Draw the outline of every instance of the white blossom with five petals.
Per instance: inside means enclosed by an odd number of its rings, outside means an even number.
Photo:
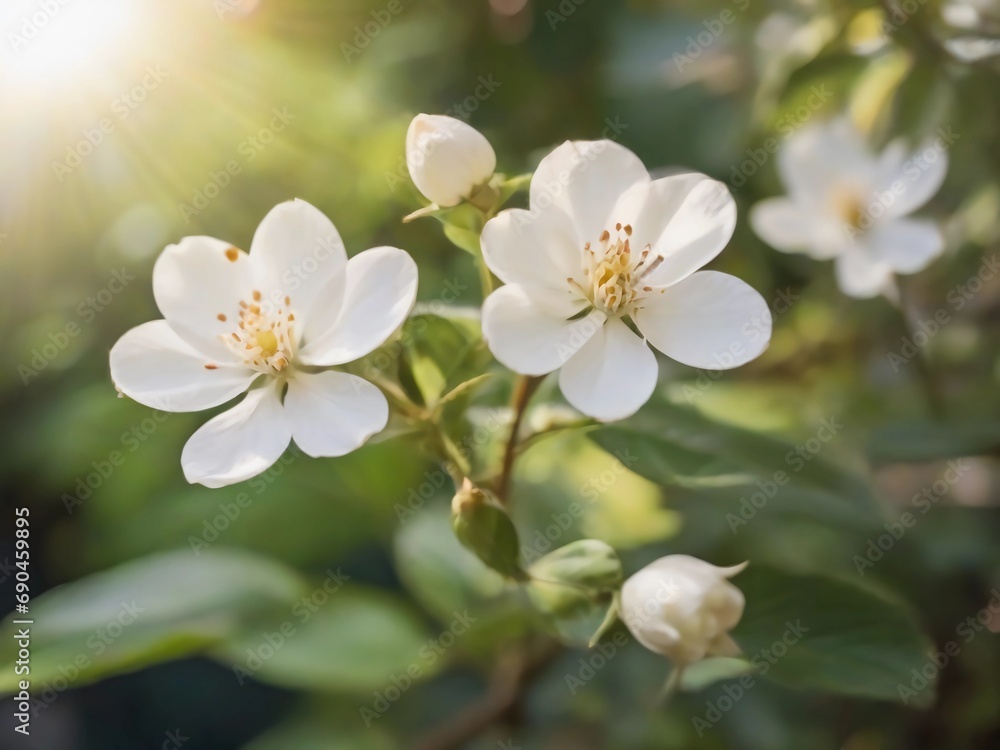
[[[250,389],[243,401],[208,421],[187,442],[180,458],[187,481],[217,488],[248,479],[267,469],[283,454],[292,439],[305,454],[315,457],[343,455],[354,450],[387,425],[387,399],[376,386],[355,375],[319,368],[347,364],[375,350],[402,324],[415,302],[417,267],[406,251],[390,247],[372,248],[348,260],[339,234],[330,220],[308,202],[296,200],[278,205],[268,213],[256,231],[249,254],[221,240],[202,236],[188,237],[164,250],[153,268],[153,295],[164,319],[148,322],[126,332],[110,351],[111,375],[119,392],[149,407],[172,412],[188,412],[214,408]]]
[[[737,206],[725,185],[695,172],[653,180],[637,156],[613,141],[564,142],[541,161],[530,184],[530,210],[515,209],[502,212],[486,224],[482,236],[483,256],[491,271],[506,284],[486,298],[482,311],[484,336],[496,359],[514,371],[536,377],[559,369],[559,385],[570,405],[590,416],[607,421],[628,417],[650,398],[658,378],[657,359],[647,343],[676,360],[697,368],[726,369],[744,364],[762,353],[770,340],[771,316],[763,297],[743,281],[721,272],[697,270],[720,253],[734,233]],[[638,334],[625,321],[630,319]]]
[[[837,282],[844,293],[861,299],[894,292],[894,274],[912,274],[924,268],[944,250],[944,238],[933,220],[909,218],[909,214],[921,207],[937,192],[946,175],[948,162],[944,141],[939,139],[911,154],[901,140],[891,143],[879,156],[870,151],[861,135],[847,117],[809,127],[792,135],[778,154],[776,166],[789,195],[762,201],[752,208],[750,218],[754,231],[767,243],[784,252],[802,252],[817,260],[834,259]]]

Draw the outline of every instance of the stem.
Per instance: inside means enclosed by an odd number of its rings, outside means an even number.
[[[483,300],[493,292],[493,279],[491,271],[487,266],[481,254],[476,260],[476,264],[479,271]]]
[[[683,675],[685,669],[684,665],[677,664],[670,673],[663,687],[657,697],[656,704],[659,707],[665,707],[669,704],[679,691]]]
[[[516,652],[498,662],[486,694],[457,713],[415,745],[418,750],[456,750],[498,721],[513,718],[524,695],[531,682],[561,651],[561,646],[556,642],[551,642],[533,658],[522,652]]]
[[[944,400],[941,386],[932,367],[925,347],[918,347],[918,353],[913,359],[930,414],[937,419],[943,419],[945,412]],[[900,296],[899,311],[901,324],[905,337],[916,346],[914,338],[916,331],[908,311],[912,308],[902,283],[899,287]]]
[[[542,382],[543,377],[538,377],[518,375],[512,395],[511,406],[514,415],[509,436],[504,451],[502,467],[496,486],[496,494],[502,504],[507,505],[510,485],[514,463],[517,455],[518,439],[526,408],[532,396]]]
[[[536,443],[546,438],[568,430],[589,428],[599,424],[596,420],[589,418],[584,418],[560,424],[532,433],[519,442],[516,449],[518,455],[525,452]]]

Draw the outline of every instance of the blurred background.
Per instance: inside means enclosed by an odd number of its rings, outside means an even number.
[[[5,710],[0,746],[68,750],[297,750],[438,747],[498,748],[983,749],[1000,747],[1000,617],[984,617],[968,643],[955,632],[987,604],[1000,584],[1000,393],[1000,277],[991,264],[1000,236],[1000,12],[995,2],[908,0],[900,7],[864,1],[424,0],[6,0],[0,10],[0,314],[8,340],[0,381],[5,440],[0,461],[5,508],[0,560],[3,612],[14,605],[14,507],[30,507],[32,596],[79,579],[78,589],[37,614],[35,704],[31,738],[16,735]],[[399,219],[421,205],[402,158],[406,125],[417,112],[451,114],[483,131],[497,150],[500,171],[521,174],[563,139],[614,138],[635,151],[651,169],[697,169],[730,184],[741,211],[734,241],[712,266],[743,277],[771,302],[776,326],[768,354],[741,370],[709,375],[663,360],[658,397],[672,434],[657,450],[693,451],[750,465],[765,482],[797,446],[807,446],[795,487],[748,513],[744,493],[685,482],[631,458],[627,431],[553,437],[525,452],[515,483],[516,522],[532,549],[590,535],[616,546],[629,573],[664,553],[683,552],[727,565],[744,559],[803,572],[823,571],[897,592],[938,647],[957,639],[962,647],[940,674],[937,700],[923,707],[821,694],[762,681],[703,730],[694,723],[725,695],[718,685],[682,695],[668,711],[647,708],[667,665],[631,642],[595,670],[591,651],[552,647],[508,697],[495,683],[512,647],[545,631],[524,601],[456,544],[447,521],[452,487],[437,465],[404,440],[383,440],[342,459],[305,460],[292,451],[265,476],[218,491],[185,484],[179,465],[181,446],[207,414],[160,414],[117,396],[108,375],[107,352],[121,333],[157,315],[149,275],[159,250],[187,234],[210,234],[246,248],[261,217],[281,200],[303,197],[333,218],[351,254],[381,244],[406,248],[421,268],[419,299],[436,313],[443,348],[485,363],[462,309],[480,304],[475,267],[429,220],[403,225]],[[764,142],[846,112],[880,143],[900,135],[917,142],[951,127],[949,177],[924,212],[945,225],[949,249],[923,273],[902,280],[903,311],[885,299],[857,301],[838,293],[830,265],[776,252],[752,235],[745,217],[753,202],[784,192]],[[490,457],[510,379],[503,375],[480,393],[461,431]],[[878,539],[921,496],[929,506],[912,529],[880,549]],[[527,419],[541,430],[560,409],[558,391],[548,382]],[[455,744],[455,716],[485,697],[486,721]],[[942,309],[947,319],[912,356],[906,342]],[[447,369],[455,364],[416,342],[394,345]]]

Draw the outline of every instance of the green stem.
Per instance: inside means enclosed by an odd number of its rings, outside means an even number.
[[[679,664],[673,668],[664,684],[664,685],[657,697],[656,704],[659,707],[666,707],[673,699],[679,691],[685,667]]]
[[[476,263],[479,273],[483,299],[485,300],[493,290],[493,279],[492,274],[485,262],[480,250],[480,254],[476,258]]]

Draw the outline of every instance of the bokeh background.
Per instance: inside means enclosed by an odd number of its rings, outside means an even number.
[[[730,184],[741,211],[735,238],[713,266],[744,277],[772,303],[776,329],[769,352],[751,365],[716,378],[664,361],[659,397],[677,451],[756,461],[761,478],[783,467],[784,451],[816,437],[824,419],[839,425],[801,473],[814,491],[778,495],[743,525],[731,522],[745,496],[618,464],[612,451],[630,449],[622,433],[552,437],[525,453],[515,484],[516,519],[525,540],[557,524],[559,544],[588,535],[618,548],[628,573],[664,553],[683,552],[727,564],[745,559],[798,571],[822,571],[896,591],[939,646],[988,602],[1000,579],[1000,516],[998,512],[1000,275],[988,271],[1000,234],[1000,67],[995,63],[996,4],[912,2],[904,9],[856,0],[830,2],[553,0],[235,0],[4,2],[0,84],[0,307],[5,353],[0,382],[5,441],[0,456],[4,501],[1,610],[13,608],[14,506],[30,507],[33,595],[135,561],[159,588],[133,623],[125,605],[117,629],[98,606],[115,588],[79,589],[33,655],[40,665],[71,664],[78,652],[58,650],[64,633],[92,635],[82,653],[96,665],[109,649],[115,663],[44,681],[54,687],[26,738],[14,734],[5,708],[0,746],[68,750],[307,750],[411,747],[489,690],[491,671],[540,626],[527,604],[454,543],[447,520],[451,487],[436,464],[405,439],[386,439],[338,461],[288,456],[261,479],[219,491],[186,485],[179,468],[180,447],[207,415],[160,415],[117,396],[108,375],[107,352],[124,330],[157,316],[149,278],[158,251],[185,234],[208,234],[247,248],[256,224],[273,205],[297,195],[331,216],[352,254],[383,243],[406,248],[421,266],[419,300],[447,318],[479,303],[476,269],[431,220],[402,224],[401,217],[422,205],[402,161],[406,125],[416,112],[451,113],[487,134],[506,173],[528,172],[551,147],[565,139],[612,137],[637,152],[652,169],[698,169]],[[1000,747],[1000,620],[994,618],[941,671],[936,702],[922,709],[759,682],[700,737],[691,720],[724,694],[718,685],[682,695],[668,711],[647,707],[667,665],[631,642],[581,687],[571,687],[593,652],[563,647],[546,658],[503,712],[463,748],[987,749]],[[929,269],[902,282],[903,310],[885,299],[853,301],[837,292],[830,265],[776,252],[753,236],[745,217],[756,200],[783,192],[763,142],[847,111],[880,144],[900,134],[916,142],[946,127],[955,133],[946,185],[923,212],[944,223],[949,249]],[[290,586],[304,587],[284,610],[296,629],[265,680],[234,671],[274,628],[252,619]],[[489,457],[509,382],[502,374],[479,395],[467,429]],[[873,563],[869,545],[928,487],[934,507]],[[889,356],[941,309],[949,319],[900,367]],[[558,391],[547,387],[528,421],[543,426],[559,406]],[[956,459],[962,476],[936,490]],[[421,677],[393,693],[412,664]],[[465,346],[463,322],[443,332]]]

